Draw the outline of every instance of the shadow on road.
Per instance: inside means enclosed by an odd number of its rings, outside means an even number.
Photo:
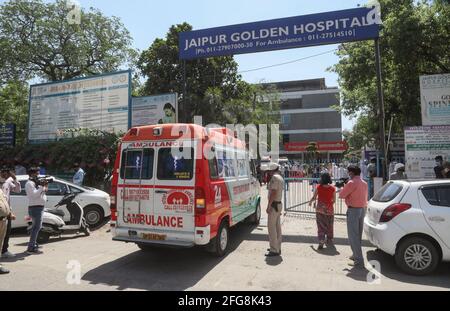
[[[91,270],[84,274],[82,280],[90,282],[90,284],[105,284],[109,286],[117,286],[119,290],[131,289],[152,290],[160,291],[167,290],[182,291],[194,286],[221,262],[227,257],[219,258],[207,253],[203,248],[182,249],[160,248],[156,248],[151,251],[137,251]],[[242,223],[231,229],[230,234],[230,239],[229,252],[236,250],[242,242],[248,238],[255,227]]]
[[[441,263],[438,268],[433,274],[426,276],[414,276],[406,274],[400,270],[397,266],[393,257],[379,250],[367,251],[367,260],[370,261],[374,260],[380,262],[381,266],[381,272],[382,278],[387,278],[395,280],[403,283],[407,283],[428,286],[442,287],[443,288],[450,289],[450,263]]]
[[[317,244],[318,240],[316,236],[293,235],[283,235],[283,243],[288,243],[311,244]],[[254,241],[267,241],[267,235],[253,234],[252,232],[247,239]],[[347,238],[334,238],[333,240],[335,245],[348,246],[350,245]],[[362,247],[373,247],[371,243],[366,240],[362,240]]]
[[[316,248],[312,245],[311,244],[310,248],[318,254],[328,256],[336,256],[340,255],[340,252],[336,249],[337,248],[333,246],[325,247],[325,248],[321,250],[317,248]]]

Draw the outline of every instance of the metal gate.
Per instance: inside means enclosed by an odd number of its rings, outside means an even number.
[[[309,202],[314,194],[314,190],[318,183],[320,179],[312,178],[286,178],[285,181],[284,204],[286,213],[306,213],[315,214],[315,210],[313,206],[309,206]],[[336,199],[334,209],[335,215],[340,216],[346,215],[347,207],[344,200],[339,198],[339,194],[340,193],[336,192]]]

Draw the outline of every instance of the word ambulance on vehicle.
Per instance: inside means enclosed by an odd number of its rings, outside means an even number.
[[[261,218],[260,195],[260,188],[254,163],[250,158],[244,142],[236,138],[234,133],[225,128],[208,129],[195,124],[167,124],[132,128],[123,138],[120,144],[113,174],[111,197],[111,220],[113,240],[136,243],[142,250],[149,250],[153,246],[164,245],[182,247],[202,246],[222,257],[227,251],[229,239],[229,228],[242,221],[247,220],[257,224]]]

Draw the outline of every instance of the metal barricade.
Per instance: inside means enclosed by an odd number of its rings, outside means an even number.
[[[315,210],[313,206],[309,206],[309,202],[313,196],[315,187],[318,185],[320,179],[312,178],[285,178],[284,204],[286,213],[304,213],[315,214]],[[336,198],[334,207],[335,215],[340,216],[346,215],[347,207],[344,200],[339,198],[339,194],[340,193],[336,192]],[[341,180],[333,180],[333,182],[339,181]]]

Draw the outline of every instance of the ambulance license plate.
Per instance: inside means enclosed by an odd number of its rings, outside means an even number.
[[[166,240],[166,235],[155,234],[151,233],[143,233],[142,236],[143,239],[147,240],[162,241]]]

